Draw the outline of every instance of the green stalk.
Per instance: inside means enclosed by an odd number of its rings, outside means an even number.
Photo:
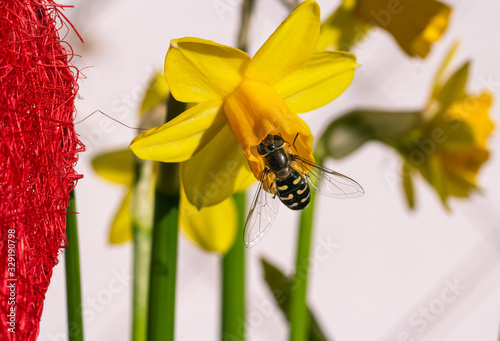
[[[309,266],[310,249],[311,244],[316,192],[311,186],[311,198],[309,206],[306,210],[302,211],[300,218],[295,272],[290,287],[290,295],[289,318],[291,330],[290,331],[290,340],[297,341],[303,341],[307,339],[311,321],[309,311],[307,305],[307,286]],[[325,153],[324,144],[320,141],[317,146],[315,156],[317,164],[322,166]]]
[[[151,242],[151,233],[145,235],[145,231],[141,228],[140,224],[134,221],[132,226],[134,231],[133,247],[134,251],[133,260],[133,271],[134,275],[133,280],[133,294],[132,299],[133,303],[132,320],[132,341],[142,341],[146,340],[147,332],[147,314],[148,286],[150,251],[151,247],[148,242]]]
[[[154,166],[154,161],[137,160],[135,173],[136,177],[134,184],[132,198],[132,217],[133,239],[133,287],[132,334],[132,341],[145,341],[147,337],[147,321],[148,305],[149,283],[152,240],[152,226],[153,200],[150,194],[154,183],[153,178],[155,174],[153,170]]]
[[[236,239],[231,249],[222,257],[222,275],[221,330],[221,340],[234,340],[245,341],[245,250],[243,240],[243,232],[246,216],[246,206],[245,193],[241,192],[233,195],[236,204],[238,215],[237,229],[238,228]],[[248,34],[251,16],[254,4],[254,0],[244,0],[241,11],[241,22],[237,45],[240,50],[247,51]]]
[[[234,244],[227,254],[222,257],[222,315],[221,340],[236,340],[243,341],[245,338],[245,260],[245,249],[243,241],[243,232],[246,216],[246,206],[245,193],[235,193],[233,196],[237,207],[238,217],[238,233]]]
[[[254,4],[254,0],[244,0],[242,5],[241,20],[240,30],[238,36],[238,40],[237,47],[243,51],[247,51],[248,34],[249,30],[251,16],[253,11]]]
[[[292,280],[289,311],[291,331],[290,332],[290,340],[295,341],[302,341],[307,340],[309,325],[309,312],[307,306],[306,299],[309,263],[309,258],[312,235],[314,208],[316,192],[311,187],[311,200],[308,208],[301,213],[300,220],[295,274]]]
[[[177,254],[180,186],[179,181],[179,164],[173,163],[160,163],[157,183],[155,191],[155,206],[154,211],[150,277],[149,305],[148,314],[148,341],[174,341],[176,282]],[[167,121],[171,120],[184,111],[185,104],[177,101],[170,95],[167,104]]]
[[[153,341],[165,341],[174,340],[175,306],[177,251],[179,206],[179,197],[178,193],[166,192],[157,187],[155,195],[155,209],[153,231],[153,238],[151,261],[150,290],[148,320],[148,340]],[[160,177],[164,178],[170,171],[173,165],[160,164]]]
[[[68,341],[83,341],[83,333],[81,293],[80,271],[79,258],[79,251],[76,214],[76,207],[74,191],[70,191],[70,204],[67,209],[66,228],[66,234],[68,245],[65,251],[66,288],[67,294],[68,337]]]

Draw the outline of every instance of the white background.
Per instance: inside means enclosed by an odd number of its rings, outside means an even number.
[[[451,200],[452,213],[446,213],[433,190],[419,178],[416,182],[417,210],[411,213],[406,206],[399,178],[400,157],[383,145],[371,142],[344,160],[331,162],[328,166],[352,177],[362,184],[367,193],[363,198],[352,200],[318,199],[313,250],[330,241],[335,246],[327,256],[313,258],[314,267],[310,277],[308,299],[327,335],[337,341],[397,341],[399,333],[407,331],[416,340],[443,341],[498,340],[500,314],[500,191],[498,180],[500,140],[494,135],[490,141],[492,156],[478,177],[484,192],[467,201]],[[131,126],[137,126],[136,113],[146,84],[155,70],[161,70],[170,39],[186,36],[196,36],[235,46],[241,0],[178,0],[114,1],[80,0],[65,12],[85,39],[84,46],[71,33],[69,38],[76,53],[82,56],[74,60],[87,78],[80,81],[80,98],[77,103],[78,120],[99,109]],[[416,109],[425,106],[435,72],[453,41],[460,38],[461,46],[452,66],[457,67],[468,59],[472,60],[468,89],[474,94],[488,87],[498,101],[500,90],[499,50],[498,44],[500,3],[493,0],[473,1],[447,1],[454,9],[449,29],[425,61],[407,58],[386,32],[377,31],[354,51],[362,67],[357,70],[353,84],[341,97],[322,109],[302,116],[316,135],[335,117],[357,107],[396,109]],[[107,242],[109,225],[126,189],[98,179],[90,167],[91,159],[98,153],[127,146],[136,133],[98,114],[77,125],[77,131],[87,145],[87,152],[81,154],[77,169],[85,177],[78,183],[77,192],[83,297],[86,309],[85,340],[128,340],[130,336],[131,304],[131,244],[111,247]],[[176,340],[219,340],[220,256],[205,253],[181,236],[179,249]],[[297,214],[282,208],[272,231],[247,254],[248,340],[286,340],[287,324],[264,283],[259,258],[264,256],[289,273],[294,269]],[[62,259],[55,269],[46,297],[39,341],[67,340],[64,267]],[[287,9],[277,0],[258,0],[251,28],[250,53],[254,52],[287,15]],[[431,308],[430,321],[416,326],[409,320],[423,308]],[[459,291],[443,304],[442,294],[452,282],[459,282]],[[319,1],[324,19],[339,1]],[[499,106],[495,102],[492,112],[495,121],[500,122]]]

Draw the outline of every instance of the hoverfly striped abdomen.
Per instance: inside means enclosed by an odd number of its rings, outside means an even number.
[[[283,179],[277,178],[275,183],[279,198],[284,205],[293,210],[300,210],[305,209],[308,205],[310,201],[310,189],[306,178],[296,171],[293,171],[288,177]]]

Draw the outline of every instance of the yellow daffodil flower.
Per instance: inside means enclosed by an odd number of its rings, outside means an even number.
[[[125,149],[116,151],[100,154],[92,160],[92,165],[96,173],[103,178],[113,183],[128,187],[128,190],[114,217],[109,234],[109,242],[112,244],[120,244],[132,240],[132,219],[131,210],[132,187],[134,172],[134,155],[128,150]]]
[[[197,245],[208,251],[226,253],[232,246],[236,237],[236,209],[233,198],[229,198],[217,205],[199,210],[189,203],[185,196],[181,191],[180,212],[179,223],[185,235]],[[92,160],[93,167],[97,174],[110,182],[127,187],[127,192],[114,217],[109,234],[109,244],[120,244],[133,240],[132,230],[133,216],[132,212],[143,209],[150,210],[152,206],[144,207],[145,198],[139,198],[139,205],[132,206],[133,201],[138,199],[134,197],[134,178],[135,158],[130,148],[104,153],[97,156]],[[168,86],[162,73],[158,74],[149,85],[141,106],[141,115],[144,120],[149,121],[145,116],[153,111],[161,110],[165,112],[165,103],[169,93]],[[140,193],[150,195],[148,202],[152,202],[156,174],[148,174],[149,183],[146,190]],[[141,216],[152,214],[143,212]]]
[[[471,189],[476,189],[476,178],[479,170],[483,163],[487,161],[489,157],[489,151],[487,147],[487,140],[494,128],[494,124],[489,116],[489,110],[492,104],[492,97],[490,93],[485,92],[477,96],[470,96],[463,100],[453,103],[447,111],[448,117],[452,120],[456,120],[455,123],[462,122],[470,127],[474,138],[474,142],[472,146],[463,150],[443,150],[439,155],[444,171],[448,175],[444,178],[448,181],[446,186],[450,195],[459,197],[468,196]]]
[[[410,56],[417,56],[425,58],[429,52],[432,44],[439,40],[448,25],[451,10],[447,5],[435,0],[420,0],[416,1],[408,0],[397,1],[375,0],[344,0],[340,6],[322,25],[321,34],[318,44],[318,49],[322,50],[332,46],[337,49],[349,51],[352,46],[358,43],[368,34],[370,29],[374,26],[380,27],[392,35],[402,49]]]
[[[141,134],[133,140],[130,147],[139,158],[170,162],[181,162],[181,180],[187,199],[198,208],[214,205],[223,201],[239,189],[245,187],[255,178],[260,179],[264,165],[256,150],[257,145],[269,134],[279,134],[291,144],[297,136],[294,146],[302,157],[312,161],[312,135],[306,123],[296,114],[310,111],[325,105],[341,94],[351,83],[357,63],[354,55],[343,52],[315,52],[320,29],[320,8],[314,0],[306,0],[298,6],[270,37],[251,59],[244,51],[205,40],[194,38],[172,39],[165,61],[165,75],[171,92],[178,101],[199,103],[168,123]]]
[[[477,189],[476,179],[481,166],[488,160],[489,152],[487,145],[487,140],[494,129],[494,125],[489,115],[489,110],[492,104],[492,97],[490,93],[484,92],[478,95],[468,95],[465,89],[468,74],[468,62],[460,68],[447,80],[443,79],[446,64],[451,60],[452,50],[436,79],[433,92],[428,106],[424,112],[425,121],[423,125],[413,131],[400,143],[398,148],[405,158],[406,162],[406,181],[410,181],[411,171],[418,170],[424,177],[437,191],[446,208],[448,196],[463,197],[468,197],[472,191]],[[411,185],[405,187],[410,204],[412,203]]]
[[[180,214],[180,226],[187,237],[196,244],[208,251],[226,253],[233,244],[236,237],[236,207],[232,198],[228,198],[219,204],[199,210],[189,203],[184,194],[181,191]],[[116,184],[125,185],[128,189],[126,194],[114,217],[109,234],[109,243],[114,244],[121,244],[132,240],[132,209],[134,164],[134,156],[130,149],[124,149],[98,155],[92,162],[94,170],[103,178]],[[151,180],[149,196],[153,196],[154,176]]]

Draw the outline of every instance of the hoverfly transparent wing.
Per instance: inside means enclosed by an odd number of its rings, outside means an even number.
[[[258,189],[252,202],[244,227],[244,243],[247,248],[251,248],[259,242],[270,229],[277,215],[279,208],[279,201],[276,193],[270,193],[263,189],[265,185],[270,189],[275,188],[274,183],[268,178],[269,172],[265,170],[263,173]]]
[[[318,193],[328,197],[341,198],[356,198],[362,196],[364,193],[364,188],[354,180],[342,174],[313,163],[295,154],[294,157],[299,165],[299,166],[307,176],[310,185],[317,190]],[[310,170],[306,172],[307,167],[305,165],[309,166]]]

